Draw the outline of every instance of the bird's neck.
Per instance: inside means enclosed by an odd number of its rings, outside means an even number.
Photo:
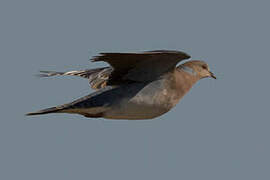
[[[175,69],[175,85],[180,97],[178,98],[180,98],[186,94],[199,79],[196,73],[192,68],[184,66],[180,67]]]
[[[182,71],[189,74],[189,75],[193,76],[197,76],[197,72],[195,70],[188,66],[182,65],[181,64],[178,68],[178,70]]]

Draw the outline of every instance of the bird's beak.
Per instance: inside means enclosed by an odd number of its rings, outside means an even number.
[[[217,79],[215,75],[211,72],[209,71],[211,77],[215,79]]]

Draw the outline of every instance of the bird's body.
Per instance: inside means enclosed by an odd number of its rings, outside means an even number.
[[[206,64],[201,61],[190,61],[175,68],[175,66],[179,60],[176,61],[167,67],[161,63],[167,60],[156,62],[155,55],[148,60],[147,62],[152,61],[153,68],[160,68],[161,70],[157,69],[149,69],[144,72],[139,68],[136,64],[127,70],[121,67],[116,70],[112,69],[111,67],[82,71],[74,71],[65,73],[47,72],[47,76],[60,75],[76,75],[89,78],[91,86],[98,89],[96,92],[70,103],[27,114],[32,115],[52,113],[75,113],[94,118],[102,117],[108,119],[151,119],[159,116],[167,112],[176,105],[179,101],[199,79],[212,75],[206,66],[208,74],[201,75],[194,65],[202,66]],[[142,64],[149,68],[151,64],[145,63],[143,60]],[[185,54],[181,54],[183,59],[184,58],[189,56]],[[160,53],[161,57],[168,51]],[[121,79],[120,77],[126,77],[126,79]],[[115,70],[118,73],[113,74]],[[127,67],[126,63],[123,67]],[[101,57],[105,59],[108,57]],[[114,78],[113,76],[117,77],[118,79]]]
[[[188,92],[184,89],[190,89],[192,84],[188,84],[186,87],[182,87],[181,86],[182,90],[176,89],[176,77],[174,77],[174,73],[170,73],[157,80],[147,83],[134,83],[123,85],[112,90],[110,89],[108,93],[112,93],[109,96],[109,100],[113,102],[105,102],[110,104],[104,112],[97,112],[102,113],[102,117],[109,119],[151,119],[159,116],[167,112],[176,105],[181,98],[185,94],[180,92]],[[103,99],[102,94],[99,98]],[[186,78],[187,82],[190,79]],[[110,98],[114,96],[116,98]]]

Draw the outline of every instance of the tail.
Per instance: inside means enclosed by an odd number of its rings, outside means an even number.
[[[26,116],[39,115],[52,113],[56,113],[61,111],[62,109],[63,108],[54,107],[50,107],[52,108],[48,108],[34,112],[27,113]]]
[[[52,107],[44,109],[34,112],[27,113],[26,116],[39,115],[54,113],[71,113],[80,114],[89,117],[101,117],[103,111],[106,103],[106,100],[95,100],[97,99],[96,97],[104,92],[108,91],[109,90],[113,88],[109,87],[108,87],[95,92],[88,95],[80,98],[72,102]],[[89,112],[90,110],[92,108],[93,112]]]

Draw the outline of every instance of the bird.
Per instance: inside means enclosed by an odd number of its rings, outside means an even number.
[[[140,120],[153,119],[162,115],[170,111],[191,88],[195,83],[201,79],[209,77],[216,79],[215,75],[211,72],[207,63],[201,60],[190,60],[179,65],[177,64],[184,60],[191,59],[190,55],[182,51],[170,50],[154,50],[152,51],[130,52],[119,53],[115,52],[101,53],[91,59],[93,63],[101,61],[108,63],[110,66],[93,69],[89,69],[77,71],[60,72],[48,71],[41,71],[40,77],[65,76],[78,76],[88,79],[91,88],[95,90],[93,93],[69,103],[25,114],[29,116],[56,113],[67,113],[83,115],[88,118],[120,119],[131,120]]]

